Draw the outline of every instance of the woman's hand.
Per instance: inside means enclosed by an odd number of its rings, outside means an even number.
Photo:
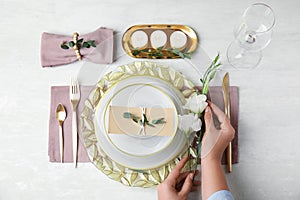
[[[219,109],[216,105],[210,102],[209,101],[209,106],[206,108],[204,117],[206,129],[206,131],[204,135],[202,143],[201,156],[201,162],[205,161],[206,159],[213,160],[221,161],[221,160],[223,153],[230,142],[234,137],[235,131],[233,127],[232,127],[230,123],[230,119],[226,116],[224,112]],[[220,124],[220,128],[217,129],[214,124],[213,117],[213,113],[215,114]]]
[[[193,185],[193,180],[194,174],[190,172],[181,172],[182,169],[188,160],[188,157],[184,157],[174,168],[168,176],[166,180],[158,186],[158,199],[161,200],[183,200],[187,199],[188,194],[191,190],[195,190],[200,184],[200,181],[194,181],[194,188]]]

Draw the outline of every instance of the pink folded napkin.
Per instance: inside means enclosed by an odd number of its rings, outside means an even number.
[[[72,149],[72,110],[69,98],[69,86],[51,86],[51,104],[50,111],[49,134],[49,143],[48,150],[49,158],[50,162],[60,162],[59,143],[59,135],[58,122],[56,121],[55,114],[56,108],[59,103],[61,103],[65,106],[67,113],[67,117],[63,125],[64,133],[65,138],[64,139],[65,143],[64,162],[73,162]],[[235,137],[232,142],[232,160],[233,164],[238,162],[238,114],[239,110],[238,93],[238,87],[232,85],[230,88],[231,112],[231,123],[235,130]],[[210,87],[209,90],[208,98],[217,105],[224,111],[224,104],[222,91],[222,87]],[[81,128],[79,122],[78,127],[79,138],[78,157],[78,162],[90,162],[88,155],[84,146],[81,139]],[[78,107],[78,115],[79,117],[83,109],[85,99],[87,98],[94,86],[81,86],[81,98]],[[226,159],[224,155],[221,163],[226,164]]]
[[[66,109],[67,115],[66,119],[63,125],[64,137],[64,162],[73,162],[73,158],[72,135],[72,108],[70,103],[69,92],[69,86],[51,86],[51,100],[50,109],[49,132],[49,136],[48,153],[50,162],[60,162],[60,153],[59,148],[60,150],[59,135],[59,125],[56,119],[55,114],[56,108],[59,103],[62,103]],[[80,115],[82,110],[84,106],[84,102],[93,87],[91,86],[80,86],[81,94],[81,98],[77,109],[78,123],[78,132],[79,136],[78,153],[78,162],[88,162],[90,161],[85,148],[81,140],[81,136]]]
[[[63,42],[69,43],[68,42],[73,40],[73,33],[68,36],[49,33],[43,32],[41,39],[41,65],[44,67],[49,67],[67,64],[72,62],[77,61],[77,57],[73,48],[65,49],[60,48]],[[84,38],[84,41],[95,40],[96,47],[85,48],[81,47],[80,52],[84,59],[95,63],[104,64],[111,63],[113,60],[113,29],[99,28],[97,30],[87,34],[79,35],[78,39]]]

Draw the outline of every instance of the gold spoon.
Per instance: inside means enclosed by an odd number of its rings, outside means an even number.
[[[63,162],[64,158],[64,141],[63,128],[62,128],[64,120],[65,120],[66,116],[66,111],[64,106],[60,103],[59,103],[56,110],[56,118],[59,123],[59,129],[60,145],[60,152],[61,162]]]

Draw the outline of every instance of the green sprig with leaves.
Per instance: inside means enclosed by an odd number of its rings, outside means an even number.
[[[162,47],[157,47],[159,48],[154,48],[138,49],[133,49],[132,52],[133,56],[139,57],[137,56],[144,57],[145,57],[153,59],[160,59],[166,57],[170,57],[179,56],[179,57],[184,59],[185,58],[191,59],[191,52],[188,52],[188,49],[186,48],[183,50],[181,50],[177,48],[171,48],[165,49]]]
[[[216,73],[218,69],[222,64],[218,61],[220,57],[219,52],[212,62],[205,72],[203,76],[200,80],[202,84],[202,94],[206,95],[208,94],[209,86],[210,81],[214,78]],[[195,139],[197,147],[196,154],[196,163],[198,163],[200,156],[201,158],[201,154],[202,140],[204,135],[205,129],[205,124],[202,124],[203,127],[202,127],[200,131],[198,131],[195,135]],[[204,121],[204,117],[202,112],[199,117],[200,117],[201,121]],[[201,93],[198,91],[196,91],[197,95],[198,95]],[[194,171],[196,170],[195,168]]]
[[[96,47],[95,40],[84,41],[84,39],[82,38],[80,39],[75,43],[74,41],[64,42],[61,44],[61,48],[66,50],[70,48],[73,48],[76,44],[78,48],[78,49],[85,48]]]
[[[129,112],[124,112],[123,115],[124,118],[131,119],[136,123],[137,123],[141,125],[145,126],[147,125],[151,127],[155,127],[155,125],[161,124],[165,124],[166,122],[164,118],[155,119],[151,121],[151,124],[150,122],[147,118],[145,114],[143,114],[144,121],[139,117]]]
[[[219,52],[217,55],[205,72],[202,79],[200,79],[200,80],[202,84],[202,94],[207,95],[208,91],[209,84],[212,79],[214,78],[218,68],[221,66],[221,63],[219,63],[219,59],[220,57]]]

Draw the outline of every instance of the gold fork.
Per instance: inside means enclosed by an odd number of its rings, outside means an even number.
[[[76,77],[71,77],[70,86],[70,99],[72,106],[72,125],[73,151],[73,161],[75,165],[75,169],[77,167],[78,151],[78,142],[77,123],[77,108],[80,98],[80,89],[78,81]]]

